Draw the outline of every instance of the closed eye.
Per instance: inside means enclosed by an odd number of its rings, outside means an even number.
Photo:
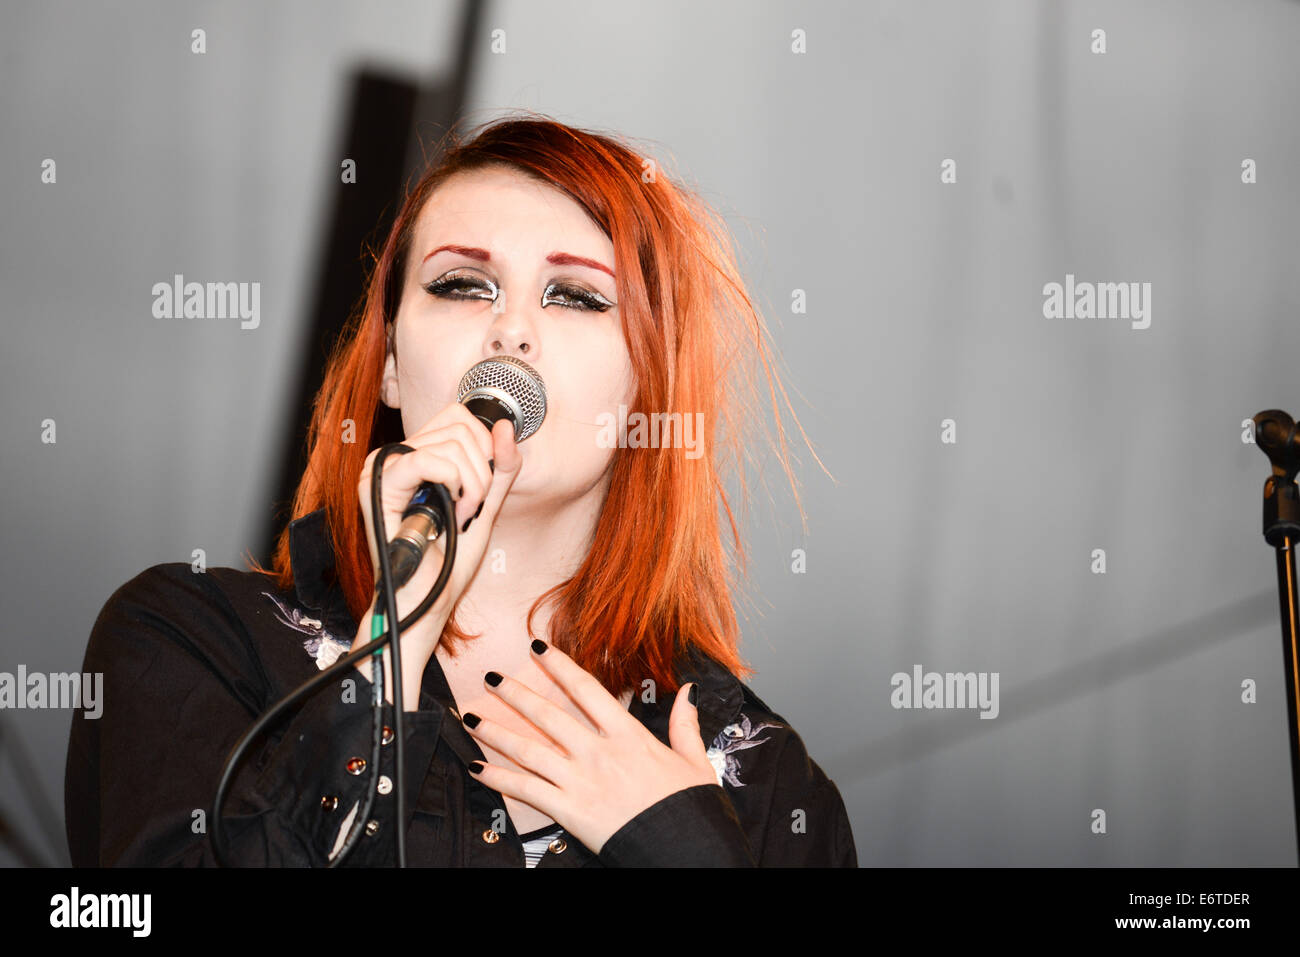
[[[547,295],[543,297],[543,306],[547,303],[549,297],[552,291],[570,301],[553,300],[569,308],[574,308],[570,303],[574,301],[583,304],[578,308],[583,308],[591,311],[604,312],[615,305],[598,294],[592,293],[580,287],[567,285],[554,284],[547,289]]]
[[[485,280],[474,280],[468,277],[456,275],[448,275],[432,281],[423,287],[428,292],[432,295],[448,299],[476,299],[495,300],[497,296],[497,286]],[[464,295],[459,292],[478,290],[487,295]]]

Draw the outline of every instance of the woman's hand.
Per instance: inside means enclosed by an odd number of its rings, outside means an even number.
[[[459,401],[436,413],[423,428],[403,440],[414,452],[390,455],[384,462],[380,495],[386,535],[395,536],[408,503],[420,484],[427,481],[446,485],[454,502],[458,533],[456,558],[452,573],[441,595],[425,615],[402,634],[405,710],[417,710],[421,675],[437,647],[450,612],[478,570],[500,508],[523,464],[510,421],[498,421],[491,432]],[[420,604],[440,573],[445,549],[445,534],[430,543],[414,576],[395,592],[399,617],[406,617]],[[378,448],[366,457],[357,488],[376,585],[380,578],[379,559],[374,540],[370,479]],[[370,643],[373,600],[355,634],[352,651]],[[386,697],[392,702],[391,657],[386,653]],[[356,664],[369,680],[370,658]],[[475,519],[467,531],[460,531],[469,519]]]
[[[551,817],[595,854],[628,821],[669,795],[693,786],[718,783],[700,734],[698,715],[683,687],[677,694],[669,720],[670,749],[664,745],[578,664],[554,646],[534,641],[534,658],[592,721],[598,733],[516,680],[502,675],[492,690],[557,744],[558,748],[511,731],[498,723],[467,714],[466,728],[478,739],[515,761],[524,771],[486,764],[476,776],[492,789],[529,804]]]

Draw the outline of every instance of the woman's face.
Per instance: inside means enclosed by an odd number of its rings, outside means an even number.
[[[605,478],[616,450],[598,444],[599,416],[631,401],[635,383],[617,305],[613,244],[575,201],[556,189],[512,170],[492,169],[456,174],[435,191],[418,217],[395,324],[396,358],[389,352],[381,395],[386,405],[400,409],[405,435],[410,436],[456,399],[459,381],[469,368],[483,359],[505,355],[521,358],[540,373],[547,387],[547,413],[541,428],[518,446],[524,463],[509,496],[556,502],[584,495]]]

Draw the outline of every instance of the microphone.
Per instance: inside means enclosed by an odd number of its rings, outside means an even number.
[[[458,386],[458,399],[490,431],[496,421],[505,417],[513,423],[515,442],[522,442],[537,431],[546,416],[547,398],[545,384],[540,374],[527,363],[511,355],[481,360],[465,373]],[[435,489],[439,483],[424,482],[416,490],[403,514],[403,520],[396,535],[389,544],[389,558],[395,591],[411,578],[420,564],[427,546],[443,532],[443,517],[436,505]]]

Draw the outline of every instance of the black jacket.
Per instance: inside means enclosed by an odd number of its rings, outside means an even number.
[[[76,711],[67,758],[65,786],[66,828],[75,866],[213,865],[206,819],[225,759],[242,734],[268,707],[348,649],[358,628],[338,587],[326,584],[335,563],[323,509],[292,522],[290,537],[294,590],[280,593],[265,576],[223,567],[196,572],[184,563],[154,565],[119,588],[107,601],[92,630],[83,671],[103,673],[103,710],[98,720]],[[631,819],[594,855],[567,832],[553,842],[538,867],[617,866],[858,866],[846,808],[835,785],[810,758],[799,735],[740,681],[711,659],[694,657],[677,669],[682,681],[699,682],[698,719],[720,782],[679,790]],[[354,756],[370,760],[372,732],[371,684],[354,668],[355,696],[344,696],[337,681],[327,684],[251,746],[227,795],[223,818],[228,860],[250,866],[326,866],[349,811],[361,801],[369,776],[346,770]],[[499,793],[474,780],[465,766],[484,754],[462,725],[436,654],[424,671],[418,711],[405,714],[408,863],[413,866],[524,866],[524,850]],[[391,791],[376,794],[370,818],[377,822],[346,859],[345,866],[393,866],[395,801]],[[666,745],[673,695],[649,704],[634,695],[629,711]],[[392,747],[385,745],[380,771],[392,780]],[[392,726],[392,705],[386,705],[385,725]]]

